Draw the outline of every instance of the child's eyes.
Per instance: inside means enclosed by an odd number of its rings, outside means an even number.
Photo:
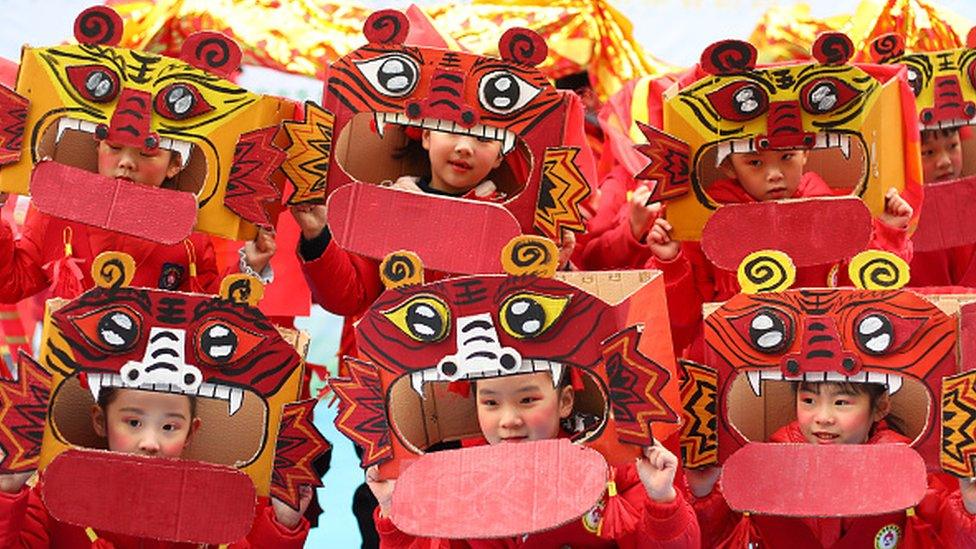
[[[748,165],[752,167],[760,167],[763,163],[759,160],[750,160],[749,162],[748,160]]]
[[[540,400],[538,397],[530,396],[532,397],[525,397],[521,399],[520,403],[525,404],[531,404]]]
[[[493,400],[484,400],[482,401],[481,402],[482,406],[495,406],[497,405],[497,401]]]
[[[179,425],[175,424],[167,424],[163,426],[163,430],[169,432],[175,431],[179,429]]]
[[[921,154],[922,157],[926,157],[934,155],[934,151],[929,149],[922,149]]]
[[[125,420],[126,424],[130,426],[131,427],[136,428],[140,426],[141,425],[141,421],[137,419],[129,419]]]
[[[792,159],[795,155],[795,153],[786,153],[782,155],[782,160],[786,160],[787,161]]]
[[[837,400],[836,402],[835,400],[835,405],[840,406],[846,406],[851,404],[852,403],[848,400]]]
[[[800,397],[800,402],[804,404],[813,404],[813,398],[811,397]]]

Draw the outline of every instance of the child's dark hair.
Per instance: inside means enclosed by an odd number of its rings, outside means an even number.
[[[872,413],[877,410],[881,398],[889,393],[886,385],[875,383],[861,383],[828,381],[822,382],[797,381],[792,383],[795,394],[802,390],[819,394],[821,387],[830,385],[838,387],[842,392],[854,395],[859,395],[865,393],[869,396],[870,409]],[[890,412],[882,419],[890,430],[907,437],[905,422]]]
[[[932,139],[939,137],[951,137],[959,134],[959,128],[942,128],[938,129],[922,130],[920,134],[922,144]]]
[[[117,398],[119,388],[111,387],[106,387],[101,390],[96,404],[101,408],[103,412],[107,411],[107,407]],[[190,419],[197,418],[197,405],[196,396],[190,395],[183,395],[188,398],[190,410]]]

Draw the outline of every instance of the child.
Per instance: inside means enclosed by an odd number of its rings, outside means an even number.
[[[915,253],[911,263],[911,277],[908,287],[951,286],[976,287],[976,268],[971,268],[975,245],[969,244],[941,250],[935,250]],[[924,184],[930,184],[958,179],[962,176],[963,152],[959,128],[936,130],[922,130],[921,135],[921,152]]]
[[[776,431],[770,438],[770,442],[824,444],[853,444],[910,443],[911,439],[896,431],[897,422],[889,421],[890,402],[886,387],[880,384],[837,382],[795,382],[797,419]],[[808,528],[823,547],[872,547],[879,528],[895,523],[905,533],[905,512],[879,516],[832,518],[809,518],[767,517],[756,521],[760,537],[773,548],[779,540],[796,540],[798,529]],[[916,508],[919,518],[934,529],[947,548],[976,547],[976,486],[968,479],[959,479],[959,490],[945,486],[939,475],[929,474],[929,490]],[[719,489],[714,489],[720,471],[718,467],[701,471],[686,471],[686,476],[702,529],[702,541],[713,547],[729,537],[740,516],[729,509]]]
[[[110,389],[102,391],[90,414],[95,433],[107,440],[107,449],[114,452],[171,458],[180,458],[184,450],[192,441],[201,424],[200,418],[196,417],[196,397],[134,389]],[[40,487],[24,488],[31,473],[0,476],[0,547],[60,548],[90,548],[92,544],[84,528],[58,522],[50,516],[40,496]],[[309,527],[302,515],[312,496],[312,492],[306,485],[302,493],[299,512],[272,498],[272,506],[265,505],[257,509],[254,523],[247,539],[230,545],[234,548],[258,547],[299,548],[303,546]],[[104,532],[96,532],[99,538],[108,542],[117,549],[146,546],[146,540]],[[157,542],[151,547],[197,547],[190,544]],[[219,520],[219,511],[215,509],[214,518]]]
[[[90,273],[90,262],[103,251],[120,251],[131,255],[139,267],[132,284],[136,286],[191,292],[215,293],[219,288],[220,280],[213,245],[207,234],[195,233],[179,244],[163,245],[135,237],[48,216],[32,208],[28,213],[22,236],[16,241],[10,227],[0,222],[0,303],[15,303],[52,286],[54,297],[72,298],[94,285]],[[103,176],[123,179],[154,187],[164,187],[181,169],[180,154],[162,148],[146,151],[104,140],[98,142],[98,173]],[[270,272],[266,268],[273,253],[273,235],[263,230],[250,245],[245,246],[243,263],[261,275],[265,282],[270,281]],[[6,200],[6,196],[0,194],[0,204]]]
[[[740,291],[735,272],[718,270],[705,256],[698,242],[676,242],[670,238],[671,225],[661,216],[661,205],[655,204],[647,207],[653,214],[648,222],[646,241],[653,255],[645,267],[664,271],[670,319],[676,352],[693,359],[701,356],[702,305],[707,302],[727,300]],[[807,150],[768,150],[759,152],[729,154],[720,166],[727,179],[716,180],[708,189],[709,196],[723,204],[757,202],[792,198],[804,198],[834,195],[826,183],[814,172],[803,172],[807,159]],[[907,234],[907,227],[913,213],[912,207],[891,188],[885,196],[885,210],[873,224],[873,234],[869,247],[894,253],[908,260],[912,257]],[[831,286],[835,265],[823,265],[797,269],[795,287],[818,287]]]
[[[642,514],[635,531],[615,540],[603,540],[584,526],[585,517],[553,530],[504,541],[504,547],[547,547],[574,546],[599,547],[654,547],[695,548],[699,547],[699,530],[693,512],[672,484],[678,467],[678,458],[656,441],[635,465],[618,470],[616,480],[618,493]],[[574,406],[574,392],[566,374],[560,387],[554,388],[550,372],[540,372],[478,380],[474,385],[478,422],[487,444],[507,444],[529,441],[569,437],[568,433],[561,428],[561,421],[571,416]],[[380,504],[375,519],[382,547],[407,547],[419,540],[398,530],[388,517],[395,481],[378,479],[378,469],[374,466],[367,471],[367,482]],[[452,543],[451,547],[479,547],[497,546],[500,540],[471,540]]]

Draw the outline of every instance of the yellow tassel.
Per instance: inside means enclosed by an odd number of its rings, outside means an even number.
[[[617,489],[616,485],[614,481],[608,481],[607,486],[608,497],[615,497],[617,494]]]
[[[94,530],[90,527],[86,527],[85,532],[91,543],[92,542],[93,543],[98,540],[98,537]]]
[[[915,511],[914,507],[909,507],[911,508],[906,509],[906,515],[909,517],[914,517],[915,515]]]
[[[63,232],[63,237],[65,253],[65,257],[71,257],[73,254],[73,250],[71,242],[73,234],[72,227],[66,227]]]

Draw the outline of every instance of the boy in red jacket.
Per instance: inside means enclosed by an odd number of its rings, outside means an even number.
[[[691,508],[673,486],[678,464],[676,456],[658,443],[644,451],[644,457],[631,466],[617,471],[617,492],[642,514],[635,531],[629,532],[617,539],[603,539],[596,533],[599,519],[593,520],[593,511],[580,519],[553,530],[509,540],[459,540],[443,541],[449,547],[551,547],[566,546],[644,548],[697,548],[699,544],[699,529]],[[571,416],[574,408],[574,390],[565,374],[558,388],[553,386],[552,374],[545,372],[480,379],[474,385],[479,426],[487,444],[512,444],[524,441],[551,439],[567,436],[561,427],[561,421]],[[427,547],[431,540],[421,540],[398,530],[388,516],[395,480],[378,480],[378,468],[374,466],[367,470],[367,482],[380,504],[375,519],[382,547]]]
[[[886,387],[880,384],[837,382],[798,382],[796,386],[796,420],[775,432],[770,438],[770,442],[825,444],[852,444],[911,443],[910,439],[887,425],[890,403]],[[906,513],[893,513],[879,516],[831,518],[753,517],[761,539],[771,547],[788,546],[799,549],[807,547],[880,547],[879,536],[886,532],[886,547],[897,547],[906,529]],[[934,530],[946,547],[963,548],[976,547],[976,488],[971,479],[959,479],[958,488],[945,485],[940,475],[929,474],[929,487],[923,500],[916,508],[917,516]],[[689,488],[695,499],[693,504],[702,526],[702,539],[709,546],[715,546],[730,536],[741,515],[730,510],[716,484],[720,471],[718,467],[697,471],[686,471]]]
[[[96,433],[107,440],[107,448],[114,452],[173,458],[179,458],[201,424],[195,410],[195,397],[184,395],[132,389],[110,389],[101,392],[98,402],[92,409],[92,424]],[[24,486],[32,473],[0,475],[0,547],[57,548],[90,548],[93,542],[84,528],[59,522],[50,516],[40,496],[40,486],[29,489]],[[236,548],[261,547],[302,548],[310,526],[302,516],[312,496],[311,488],[305,486],[303,490],[298,512],[272,497],[272,506],[259,507],[250,533],[247,538],[230,546]],[[199,545],[152,541],[97,531],[98,539],[117,549],[132,547],[187,548]]]
[[[677,242],[670,238],[671,225],[663,218],[660,203],[646,206],[655,215],[649,216],[646,241],[652,255],[645,268],[661,269],[665,276],[669,313],[676,351],[692,358],[701,356],[699,347],[702,323],[702,304],[727,300],[740,291],[735,272],[719,270],[705,256],[698,242]],[[726,204],[756,202],[794,198],[833,196],[831,189],[815,172],[803,172],[807,159],[807,150],[767,150],[758,152],[730,153],[719,167],[728,178],[718,180],[708,187],[708,193],[715,201]],[[870,247],[895,253],[907,261],[911,259],[911,249],[907,234],[907,226],[913,214],[912,208],[893,188],[886,193],[885,210],[874,223]],[[834,264],[797,269],[795,287],[821,287],[834,285]]]

